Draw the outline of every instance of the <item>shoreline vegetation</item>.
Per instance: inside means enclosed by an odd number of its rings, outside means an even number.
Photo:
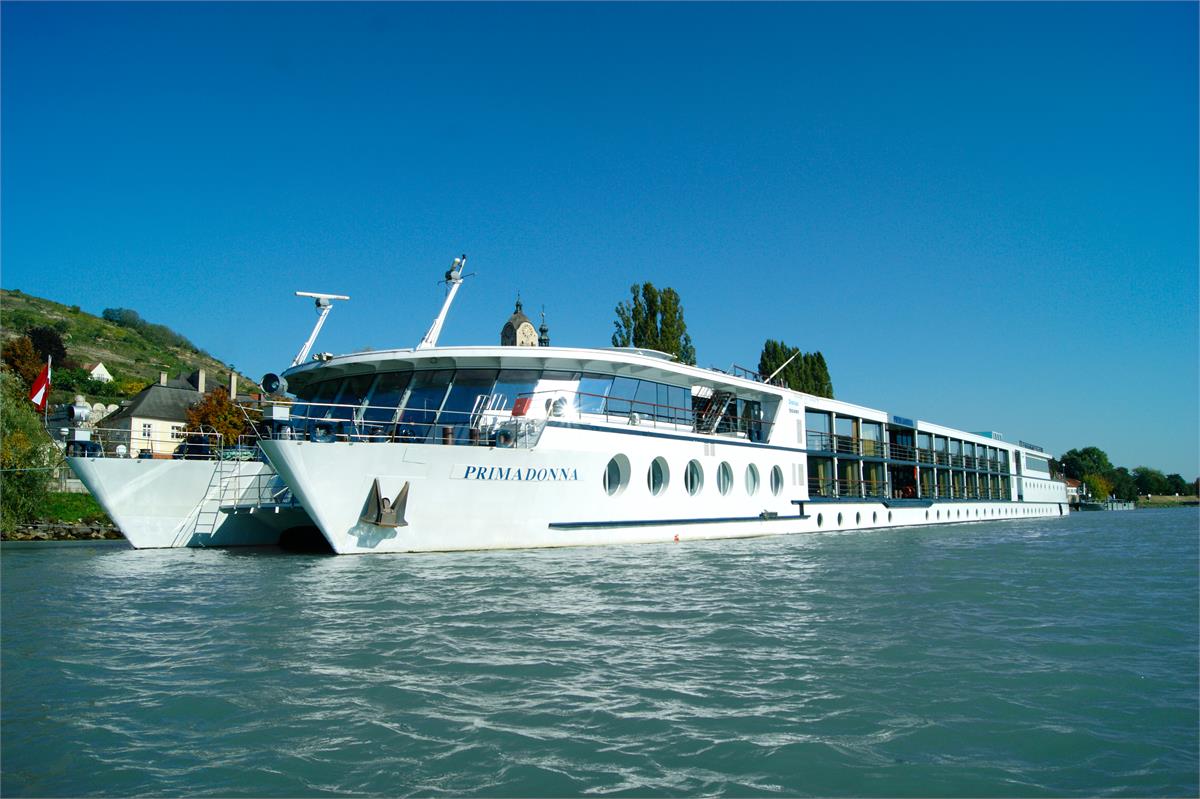
[[[0,541],[45,541],[118,539],[122,537],[115,525],[90,494],[82,493],[50,492],[32,520],[14,525],[0,533]]]

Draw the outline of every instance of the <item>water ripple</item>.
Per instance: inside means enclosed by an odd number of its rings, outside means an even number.
[[[740,541],[553,551],[337,558],[254,551],[132,551],[115,547],[3,548],[2,785],[3,795],[515,795],[1193,795],[1198,792],[1197,517],[1194,511],[1138,511],[1048,520]]]

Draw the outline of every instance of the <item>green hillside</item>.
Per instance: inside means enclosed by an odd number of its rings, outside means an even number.
[[[160,372],[166,372],[172,378],[204,368],[208,386],[228,386],[230,368],[162,325],[144,324],[142,329],[118,324],[83,311],[76,306],[67,306],[16,290],[0,289],[0,338],[4,342],[23,335],[34,327],[49,327],[59,332],[67,351],[68,359],[78,366],[88,363],[102,362],[115,379],[104,391],[111,397],[131,396],[151,382],[157,382]],[[53,402],[69,401],[70,397],[56,389],[51,398]],[[239,391],[254,390],[251,383],[243,378],[239,383]],[[55,363],[55,372],[59,372],[60,364]]]

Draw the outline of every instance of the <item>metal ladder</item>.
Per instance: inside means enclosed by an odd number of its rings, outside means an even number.
[[[711,433],[715,432],[729,405],[734,400],[736,395],[732,392],[720,390],[715,390],[697,416],[695,430],[696,432]]]
[[[231,460],[217,460],[204,494],[194,511],[182,524],[174,542],[176,546],[183,545],[188,538],[198,535],[211,537],[218,525],[222,513],[221,509],[229,493],[229,483],[234,482],[233,500],[237,501],[239,492],[241,461]],[[204,545],[201,539],[200,546]]]

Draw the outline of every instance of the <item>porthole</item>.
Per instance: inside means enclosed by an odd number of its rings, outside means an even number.
[[[745,477],[747,494],[752,496],[756,494],[758,490],[760,481],[758,469],[753,463],[747,466]]]
[[[893,520],[893,515],[891,511],[888,512],[887,520],[890,524]]]
[[[937,511],[936,512],[936,520],[940,520],[940,510],[939,510]]]
[[[687,464],[684,480],[687,492],[691,495],[699,493],[703,486],[704,478],[703,469],[699,461],[693,460]]]
[[[856,513],[855,522],[856,526],[861,526],[861,513]]]
[[[718,489],[721,495],[728,495],[732,488],[733,482],[733,475],[731,465],[727,462],[722,462],[718,468]]]
[[[873,525],[878,523],[878,513],[873,511],[872,516],[872,521]]]
[[[930,511],[926,510],[924,516],[925,514],[925,520],[928,521],[929,519],[929,512]]]
[[[604,473],[603,484],[606,493],[610,496],[614,496],[622,492],[628,483],[630,471],[629,462],[626,456],[620,454],[613,457],[609,462]]]
[[[842,513],[838,513],[837,520],[837,527],[841,527],[843,523],[843,515]]]
[[[817,522],[818,527],[823,527],[823,514],[818,513]]]
[[[781,492],[783,488],[783,473],[781,467],[777,465],[772,468],[771,477],[771,488],[772,494],[778,496]]]
[[[647,479],[649,489],[651,494],[656,496],[664,492],[669,484],[669,466],[663,457],[657,457],[652,462],[648,470]]]

